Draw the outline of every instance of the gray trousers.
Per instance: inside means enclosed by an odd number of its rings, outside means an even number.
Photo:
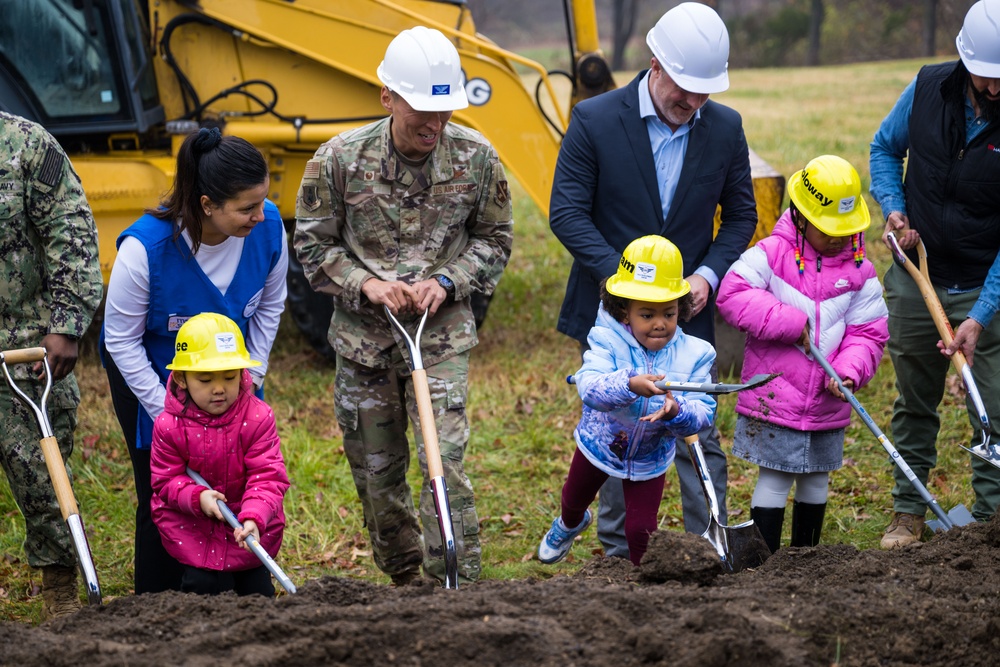
[[[600,491],[597,527],[597,533],[607,556],[630,558],[624,531],[625,506],[621,480],[610,476]],[[683,517],[686,532],[698,534],[704,533],[708,526],[709,515],[706,498],[702,490],[700,480],[682,439],[678,439],[678,444],[674,462],[680,482]],[[712,483],[718,499],[721,524],[726,525],[727,458],[720,445],[720,434],[714,424],[698,433]]]

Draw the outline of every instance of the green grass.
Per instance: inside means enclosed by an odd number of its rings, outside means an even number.
[[[496,295],[472,361],[469,413],[472,429],[466,467],[476,489],[484,549],[485,578],[545,577],[572,571],[601,548],[591,529],[564,564],[546,568],[531,558],[555,511],[573,448],[572,432],[579,414],[579,398],[563,380],[580,363],[577,344],[554,330],[570,259],[524,191],[515,187],[516,242],[511,262]],[[384,584],[389,580],[373,566],[333,409],[333,368],[312,351],[288,320],[284,322],[273,354],[267,389],[277,417],[292,486],[284,501],[289,524],[279,561],[297,584],[322,575],[359,577]],[[731,90],[716,98],[743,113],[749,145],[786,177],[817,155],[833,151],[854,163],[866,184],[868,145],[876,128],[921,63],[908,61],[825,68],[734,71]],[[130,462],[107,395],[106,379],[95,358],[82,359],[77,373],[84,395],[74,456],[75,490],[106,599],[131,593],[134,496]],[[883,449],[857,418],[847,433],[845,468],[833,473],[829,510],[823,541],[875,548],[891,511],[892,468]],[[24,563],[23,523],[4,479],[0,484],[0,619],[37,622],[42,604],[36,596],[39,577]],[[970,429],[962,400],[948,393],[943,404],[939,467],[932,472],[930,488],[947,510],[958,502],[972,506],[968,457],[958,445],[969,438]],[[892,366],[885,360],[875,380],[858,397],[886,433],[894,395]],[[747,520],[756,468],[731,457],[729,499],[731,523]],[[661,507],[661,529],[681,529],[678,481],[670,470]],[[734,421],[732,396],[720,399],[719,422],[727,449]],[[890,259],[877,241],[868,246],[882,273]],[[880,229],[876,222],[869,237],[877,240]],[[623,72],[617,80],[626,83],[632,76]],[[874,218],[882,219],[870,198]]]

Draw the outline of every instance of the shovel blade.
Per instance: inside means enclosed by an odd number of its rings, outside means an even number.
[[[724,570],[728,573],[737,573],[749,568],[759,567],[771,554],[770,550],[764,540],[758,528],[752,520],[735,526],[723,526],[718,523],[714,516],[709,519],[709,527],[702,536],[710,542],[719,554]]]
[[[949,510],[947,516],[954,526],[963,526],[973,523],[975,520],[970,511],[964,505],[960,504]],[[934,533],[943,532],[947,529],[942,521],[936,519],[927,521],[926,525],[932,529]]]
[[[1000,469],[1000,445],[991,445],[981,444],[970,448],[963,446],[963,448],[994,466]]]
[[[727,557],[730,570],[734,573],[750,568],[756,568],[763,564],[771,554],[770,550],[763,538],[758,527],[751,520],[740,525],[722,528],[726,533],[729,550]]]

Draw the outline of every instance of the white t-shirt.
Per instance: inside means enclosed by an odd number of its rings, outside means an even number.
[[[129,387],[147,412],[154,419],[163,412],[166,390],[149,361],[142,343],[149,306],[149,266],[145,246],[135,237],[128,236],[122,241],[110,276],[105,307],[105,343],[108,351]],[[248,369],[257,380],[265,376],[270,350],[276,335],[287,292],[285,279],[288,263],[287,239],[282,234],[282,252],[279,260],[266,279],[260,305],[249,321],[246,344],[251,358],[261,362],[261,366]],[[236,273],[242,254],[245,238],[230,237],[215,246],[201,244],[195,256],[198,265],[220,292],[225,295]],[[181,233],[189,248],[193,244],[186,230]]]

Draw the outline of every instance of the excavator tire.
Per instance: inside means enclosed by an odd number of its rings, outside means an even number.
[[[327,339],[327,335],[333,313],[333,299],[328,295],[315,292],[309,284],[302,267],[296,257],[293,251],[289,255],[287,279],[287,308],[294,322],[312,348],[332,363],[337,355]]]

